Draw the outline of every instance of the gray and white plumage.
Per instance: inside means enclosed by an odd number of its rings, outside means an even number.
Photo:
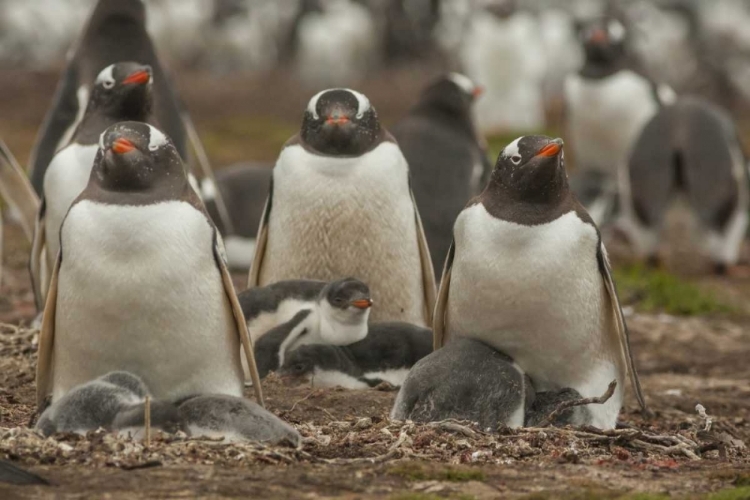
[[[149,394],[148,388],[140,377],[124,371],[115,371],[74,388],[56,401],[44,411],[35,426],[46,436],[60,432],[66,432],[85,433],[99,428],[112,429],[116,417],[119,412],[143,402]]]
[[[645,408],[630,349],[627,327],[619,303],[606,252],[596,226],[570,190],[565,172],[561,141],[539,136],[525,136],[512,142],[501,152],[487,187],[459,216],[454,227],[454,243],[445,266],[435,313],[435,347],[440,348],[452,339],[463,337],[477,339],[512,357],[529,377],[539,392],[568,388],[575,389],[585,397],[600,396],[614,378],[619,382],[615,395],[605,404],[591,408],[593,425],[613,429],[622,404],[625,379],[629,374],[640,403]]]
[[[699,98],[683,97],[671,106],[664,108],[647,123],[637,140],[630,157],[627,174],[623,176],[623,203],[625,208],[620,226],[624,229],[637,254],[642,257],[656,258],[661,232],[667,211],[677,197],[682,196],[694,215],[703,233],[696,238],[720,271],[737,262],[748,224],[748,209],[750,202],[748,183],[747,161],[740,142],[737,129],[730,115],[718,106]]]
[[[417,104],[391,129],[408,163],[411,176],[411,185],[420,214],[436,274],[439,274],[452,240],[452,226],[455,219],[470,198],[480,191],[486,178],[484,174],[492,168],[474,126],[472,116],[472,106],[482,89],[464,75],[452,73],[435,80],[424,90]]]
[[[397,387],[402,384],[412,366],[432,351],[431,330],[409,324],[394,322],[370,324],[366,338],[354,343],[340,346],[321,344],[302,345],[286,353],[281,367],[278,371],[280,377],[298,381],[310,382],[314,387],[332,387],[339,386],[351,389],[365,389],[385,382]],[[278,337],[269,335],[268,341],[279,341]]]
[[[579,392],[569,388],[565,388],[560,390],[540,392],[534,395],[534,400],[527,412],[526,419],[526,426],[531,427],[536,426],[546,419],[564,402],[573,401],[583,399]],[[573,425],[578,426],[590,424],[591,418],[591,414],[590,405],[582,405],[569,408],[561,412],[551,423],[557,426]]]
[[[435,277],[420,218],[411,193],[407,163],[393,138],[381,127],[376,112],[365,95],[348,89],[330,89],[318,93],[310,101],[304,115],[301,131],[285,145],[274,168],[272,182],[249,280],[249,287],[262,286],[282,280],[297,279],[335,280],[345,276],[355,276],[368,284],[378,307],[372,314],[371,321],[403,321],[424,326],[430,324],[435,292]]]
[[[411,420],[417,422],[429,422],[450,419],[466,420],[477,423],[484,429],[494,430],[499,426],[520,427],[524,425],[526,412],[533,400],[534,391],[521,369],[508,357],[480,341],[466,338],[461,338],[434,352],[417,363],[412,369],[397,396],[391,415],[394,420]]]

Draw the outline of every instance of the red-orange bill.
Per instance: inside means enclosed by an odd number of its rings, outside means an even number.
[[[121,138],[114,141],[111,148],[114,153],[120,154],[124,154],[129,152],[135,149],[135,145],[130,141],[123,138]]]
[[[537,156],[547,157],[551,157],[555,156],[559,153],[562,148],[560,144],[555,143],[551,143],[541,149],[537,154]]]
[[[143,70],[132,73],[125,80],[123,80],[123,84],[143,84],[147,83],[150,79],[150,75],[148,71]]]
[[[372,306],[373,301],[370,299],[362,299],[358,300],[351,301],[351,305],[357,308],[362,309],[366,309]]]

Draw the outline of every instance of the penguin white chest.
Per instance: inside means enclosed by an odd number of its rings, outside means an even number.
[[[284,149],[274,170],[273,204],[268,225],[268,240],[260,280],[260,286],[287,279],[315,279],[329,281],[351,276],[369,284],[376,305],[371,313],[374,321],[403,321],[424,325],[424,294],[414,206],[408,184],[408,166],[396,143],[384,142],[372,151],[355,158],[334,158],[307,153],[301,146],[291,146]]]
[[[634,72],[623,70],[611,76],[600,79],[584,78],[577,74],[568,76],[565,83],[569,133],[572,139],[577,165],[582,169],[591,169],[614,173],[627,159],[633,144],[643,126],[658,111],[658,104],[651,85],[647,80]]]
[[[608,310],[604,285],[597,263],[598,238],[594,227],[581,221],[573,211],[551,222],[529,227],[492,217],[480,203],[467,209],[459,216],[454,230],[456,247],[452,270],[446,330],[451,337],[464,336],[478,339],[509,355],[534,381],[537,390],[567,387],[575,388],[585,396],[597,396],[604,392],[609,382],[616,378],[622,386],[623,376],[618,370],[616,348],[608,344],[605,332]],[[619,410],[620,401],[613,401],[614,417]],[[596,422],[607,427],[610,422]]]
[[[213,229],[203,215],[187,203],[172,201],[143,206],[107,205],[85,200],[72,207],[62,227],[62,260],[59,273],[55,331],[53,399],[58,399],[73,387],[114,370],[125,370],[140,375],[157,398],[175,399],[195,394],[214,393],[242,396],[242,382],[238,334],[213,251]]]
[[[59,232],[63,221],[72,203],[87,185],[98,148],[97,144],[83,145],[73,143],[56,154],[45,173],[44,182],[44,194],[46,207],[45,218],[45,234],[47,253],[48,268],[51,272],[59,250]]]

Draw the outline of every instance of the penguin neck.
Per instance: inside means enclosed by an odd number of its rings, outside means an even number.
[[[606,78],[624,70],[632,69],[633,65],[632,61],[626,56],[624,55],[614,60],[596,60],[587,58],[583,66],[579,72],[580,76],[589,79],[601,79]]]
[[[525,225],[538,225],[552,221],[575,208],[576,201],[566,182],[553,178],[546,189],[539,189],[532,193],[505,185],[494,172],[484,192],[475,199],[474,203],[481,203],[487,211],[496,218]]]
[[[318,302],[318,307],[319,331],[323,338],[330,339],[325,343],[334,343],[330,340],[335,340],[335,343],[345,345],[360,340],[366,336],[368,331],[368,321],[369,313],[360,314],[353,316],[347,311],[332,307],[327,300],[323,299]]]
[[[429,101],[418,104],[414,109],[413,114],[420,116],[425,117],[432,121],[438,122],[457,131],[470,138],[476,139],[477,135],[471,113],[469,108],[459,109],[453,106],[436,102]]]

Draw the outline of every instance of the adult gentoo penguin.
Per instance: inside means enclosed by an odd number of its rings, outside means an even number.
[[[471,108],[482,89],[465,76],[457,73],[452,73],[438,79],[425,89],[417,104],[392,130],[409,165],[412,187],[435,268],[435,274],[439,273],[452,239],[452,225],[467,201],[481,190],[484,172],[492,169],[473,123]]]
[[[435,280],[429,253],[419,215],[411,193],[407,162],[391,135],[380,125],[376,112],[365,95],[348,89],[328,89],[317,94],[308,102],[300,132],[285,144],[274,168],[272,184],[259,234],[249,281],[250,287],[291,279],[313,279],[329,281],[352,275],[368,284],[377,307],[371,315],[370,321],[403,321],[423,326],[430,324],[435,292]]]
[[[93,83],[90,97],[83,116],[70,142],[55,154],[44,175],[43,201],[38,215],[30,262],[30,268],[38,310],[42,311],[49,281],[59,249],[59,233],[61,224],[71,205],[88,183],[96,154],[100,135],[110,126],[121,121],[131,121],[153,122],[152,109],[152,71],[150,67],[133,62],[120,62],[106,67],[97,76]]]
[[[525,136],[517,139],[507,146],[499,156],[486,189],[461,212],[455,224],[454,239],[443,274],[434,320],[435,348],[439,348],[452,339],[464,337],[474,338],[510,356],[530,377],[538,392],[571,387],[585,397],[602,395],[613,379],[618,381],[617,392],[606,404],[591,406],[592,425],[613,429],[622,403],[624,380],[629,373],[640,404],[645,407],[630,350],[628,335],[606,254],[597,227],[569,189],[565,171],[562,140],[540,136]]]
[[[184,166],[174,145],[162,132],[150,125],[138,122],[120,122],[103,132],[89,183],[71,207],[61,227],[61,247],[50,285],[41,329],[37,378],[37,395],[40,406],[51,393],[53,403],[76,386],[114,370],[125,370],[140,376],[156,398],[169,401],[207,393],[242,396],[243,379],[239,348],[244,347],[258,401],[262,402],[259,379],[244,319],[225,263],[220,238],[186,176]]]
[[[643,126],[658,110],[660,105],[674,100],[674,93],[667,86],[658,86],[640,72],[638,65],[628,53],[628,34],[625,26],[615,18],[606,17],[589,22],[580,32],[586,60],[580,71],[569,75],[564,85],[566,134],[571,139],[576,167],[571,177],[571,187],[589,212],[595,223],[602,224],[610,221],[616,205],[618,172],[623,172],[633,144]]]
[[[92,87],[92,83],[103,68],[120,61],[137,61],[151,66],[154,78],[154,113],[159,125],[173,140],[183,159],[187,159],[187,139],[181,116],[183,112],[165,72],[162,68],[146,29],[146,15],[144,2],[140,0],[98,0],[78,40],[69,52],[67,66],[55,93],[54,102],[47,114],[38,135],[29,163],[32,184],[38,194],[42,193],[45,172],[57,150],[68,142],[84,113]]]
[[[703,99],[692,97],[682,97],[672,106],[664,108],[647,123],[634,146],[622,184],[624,211],[621,226],[639,256],[656,261],[660,234],[667,212],[676,197],[682,195],[695,216],[704,234],[699,238],[705,251],[713,261],[716,272],[722,273],[737,262],[748,224],[748,211],[750,200],[747,160],[741,146],[737,130],[730,115],[719,107]]]

